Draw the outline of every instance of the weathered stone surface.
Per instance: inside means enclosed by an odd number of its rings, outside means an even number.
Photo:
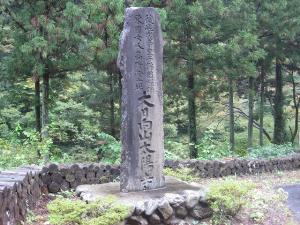
[[[60,185],[59,184],[55,182],[51,182],[49,186],[48,187],[49,192],[51,193],[55,193],[59,192],[60,188]]]
[[[150,200],[146,202],[145,203],[145,214],[149,216],[157,209],[158,205],[158,201],[156,200]]]
[[[174,218],[172,219],[166,223],[168,224],[166,225],[192,225],[192,224],[186,221]]]
[[[154,213],[149,217],[149,221],[151,225],[156,225],[160,223],[161,221],[159,216],[155,213]]]
[[[176,216],[183,219],[188,215],[188,211],[187,211],[186,207],[182,206],[178,206],[180,207],[176,208],[175,212]]]
[[[165,195],[165,199],[169,202],[171,206],[176,208],[177,207],[178,207],[183,204],[185,200],[183,196],[178,194],[168,193],[166,194]]]
[[[120,192],[120,183],[114,182],[103,184],[81,185],[76,188],[76,193],[80,196],[86,201],[89,201],[95,199],[104,197],[108,195],[112,195],[116,196],[119,202],[123,204],[136,206],[136,203],[141,201],[145,202],[149,200],[159,199],[163,197],[166,193],[170,193],[181,194],[185,190],[194,190],[197,192],[202,188],[198,183],[198,186],[194,185],[187,184],[187,183],[177,179],[173,177],[166,176],[166,187],[161,189],[145,191],[133,192],[123,193],[125,192]]]
[[[48,171],[51,173],[57,172],[58,170],[58,165],[54,164],[50,164],[48,167]]]
[[[207,205],[201,206],[202,205],[197,205],[191,210],[190,214],[192,217],[199,220],[207,218],[211,216],[212,215],[212,211]]]
[[[133,216],[129,218],[127,222],[127,224],[132,225],[147,225],[149,224],[147,220],[141,216]]]
[[[121,130],[122,152],[122,159],[120,183],[122,192],[137,191],[153,189],[163,187],[165,183],[162,171],[164,163],[163,122],[162,74],[163,54],[163,42],[159,16],[155,9],[149,8],[126,8],[125,22],[120,42],[120,50],[118,60],[118,65],[122,74],[122,121]]]
[[[187,190],[184,192],[186,199],[186,206],[189,210],[190,209],[196,206],[198,203],[200,199],[200,196],[198,192],[194,191]]]
[[[135,207],[135,215],[140,215],[144,213],[145,211],[145,203],[142,201],[139,202],[138,201]]]
[[[167,200],[163,198],[161,202],[160,202],[158,206],[158,210],[161,214],[162,218],[165,220],[169,219],[172,216],[173,212],[173,208],[172,208]]]

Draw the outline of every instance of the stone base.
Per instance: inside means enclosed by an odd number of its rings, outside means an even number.
[[[172,177],[165,177],[166,181],[166,186],[163,188],[153,190],[134,192],[130,192],[126,193],[120,192],[120,183],[116,182],[112,182],[103,184],[93,184],[81,185],[76,188],[76,192],[83,200],[88,201],[93,201],[99,198],[105,197],[108,195],[112,195],[116,196],[119,202],[128,205],[134,205],[140,201],[146,201],[150,199],[158,199],[163,197],[167,193],[179,194],[183,194],[184,191],[189,190],[198,191],[203,190],[202,186],[195,184],[190,184]]]
[[[76,192],[84,201],[93,201],[99,198],[105,197],[109,195],[113,195],[117,197],[118,201],[123,204],[130,206],[131,210],[130,214],[124,224],[129,225],[187,225],[194,224],[195,221],[201,221],[211,216],[213,211],[210,209],[205,197],[205,191],[199,184],[190,184],[171,177],[166,177],[166,187],[161,189],[146,191],[124,193],[120,192],[120,183],[113,183],[89,185],[81,185],[76,188]]]

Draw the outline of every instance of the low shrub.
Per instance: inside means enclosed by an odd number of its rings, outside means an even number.
[[[165,168],[164,171],[164,175],[176,177],[177,178],[184,181],[195,181],[197,177],[193,176],[193,172],[192,169],[188,168],[174,169],[176,170],[174,170],[170,168]]]
[[[205,160],[212,160],[219,159],[227,157],[232,157],[237,156],[237,154],[231,151],[229,147],[228,142],[225,140],[221,140],[220,135],[216,135],[215,131],[213,130],[206,130],[203,135],[203,136],[197,146],[196,146],[198,150],[198,155],[199,155],[198,159]]]
[[[269,159],[281,157],[295,153],[295,149],[291,143],[290,144],[286,144],[280,145],[272,144],[260,147],[257,147],[250,149],[248,154],[247,158],[260,159]]]
[[[222,181],[218,181],[211,184],[207,193],[207,198],[214,212],[212,220],[214,224],[225,224],[234,216],[238,213],[241,208],[245,203],[245,198],[248,192],[256,186],[252,183],[244,181],[236,181],[231,179],[227,179]]]
[[[166,159],[176,160],[183,159],[188,159],[189,157],[189,152],[188,145],[177,141],[166,138],[164,143],[165,145],[165,155]]]
[[[11,140],[5,140],[0,138],[0,169],[4,169],[17,167],[21,165],[36,164],[41,164],[44,162],[45,156],[48,156],[50,152],[53,147],[52,140],[48,139],[40,140],[39,136],[36,132],[32,131],[23,131],[16,131],[20,133],[15,136],[19,136],[21,135],[25,137],[24,139],[11,138]]]
[[[60,197],[56,198],[55,200],[48,204],[49,216],[49,220],[51,224],[56,225],[70,225],[68,224],[77,225],[111,225],[116,224],[124,220],[128,215],[129,211],[127,207],[116,202],[116,200],[112,195],[107,197],[103,198],[96,201],[88,204],[81,200],[74,200],[66,198]]]
[[[97,154],[102,162],[113,164],[120,163],[121,155],[121,143],[112,136],[108,134],[102,132],[97,135],[97,139],[100,139],[98,147],[96,148]]]

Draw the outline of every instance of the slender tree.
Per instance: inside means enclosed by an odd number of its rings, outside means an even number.
[[[235,128],[234,123],[235,125],[234,110],[234,105],[233,98],[234,100],[233,84],[233,80],[230,76],[229,79],[228,89],[229,97],[229,101],[228,99],[229,105],[229,128],[230,136],[229,140],[230,148],[232,151],[235,149],[235,137],[234,132],[235,134]]]
[[[275,87],[274,108],[274,125],[273,142],[276,144],[282,144],[286,142],[286,131],[284,114],[283,109],[284,104],[283,85],[284,85],[283,78],[281,60],[277,58],[276,57],[275,76]]]
[[[249,113],[248,126],[248,148],[251,148],[253,145],[253,117],[254,111],[253,113],[254,103],[254,97],[255,93],[254,86],[254,79],[251,75],[249,78],[248,84],[249,82],[248,99],[248,109]]]
[[[262,146],[263,146],[264,142],[263,138],[264,134],[264,111],[265,105],[264,107],[265,101],[265,79],[266,73],[264,60],[261,64],[260,70],[260,95],[259,112],[259,126],[260,124],[259,131],[259,145]]]

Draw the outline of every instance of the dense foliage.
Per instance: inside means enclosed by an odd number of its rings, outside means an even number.
[[[87,225],[91,224],[98,225],[111,225],[116,224],[124,220],[128,216],[129,212],[128,208],[116,202],[113,196],[109,196],[107,197],[88,204],[81,200],[74,200],[66,198],[60,197],[57,198],[48,204],[49,216],[49,220],[51,224],[58,225],[65,225],[69,224],[80,225]]]
[[[60,161],[103,161],[117,164],[120,160],[120,145],[119,141],[121,81],[121,76],[116,66],[119,38],[122,27],[125,6],[154,6],[160,13],[165,42],[164,55],[164,110],[166,159],[190,158],[211,159],[240,156],[261,157],[274,157],[294,152],[294,147],[299,142],[298,119],[300,100],[299,77],[300,47],[300,8],[297,0],[261,0],[255,1],[233,0],[229,1],[217,0],[188,0],[156,1],[142,0],[128,1],[88,0],[84,1],[72,0],[53,1],[49,0],[0,0],[0,167],[9,167],[27,163],[39,163],[45,160]]]
[[[246,181],[238,181],[231,179],[227,179],[210,184],[209,190],[207,194],[208,201],[210,204],[214,212],[212,222],[213,220],[213,224],[227,224],[233,216],[234,217],[238,213],[241,208],[245,203],[245,198],[250,190],[255,187],[254,183]]]

